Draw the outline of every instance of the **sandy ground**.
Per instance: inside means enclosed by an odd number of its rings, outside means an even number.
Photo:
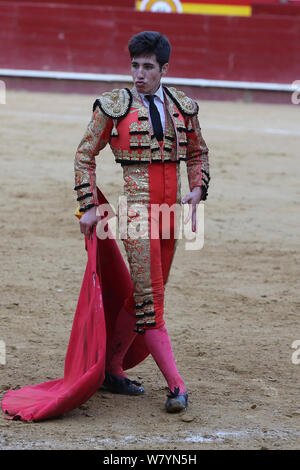
[[[185,380],[190,396],[190,406],[185,414],[167,415],[164,408],[167,390],[163,377],[151,357],[129,372],[129,378],[140,378],[148,393],[140,397],[127,397],[98,392],[83,406],[59,418],[39,423],[27,423],[0,419],[0,449],[297,449],[300,442],[300,407],[299,382],[300,364],[292,363],[293,341],[300,340],[299,319],[299,200],[300,154],[299,107],[206,101],[200,103],[200,118],[204,136],[210,149],[211,185],[205,208],[205,247],[199,251],[186,251],[184,239],[180,241],[169,280],[166,296],[166,319],[179,369]],[[73,188],[73,155],[89,120],[94,96],[14,92],[7,92],[7,105],[1,105],[1,255],[0,339],[6,343],[6,365],[0,365],[0,391],[1,399],[6,390],[62,377],[66,350],[86,261],[83,239],[73,213],[76,203]],[[107,148],[98,159],[97,179],[108,199],[116,205],[122,186],[121,167],[115,164],[111,153]],[[187,192],[186,169],[182,164],[182,195]]]

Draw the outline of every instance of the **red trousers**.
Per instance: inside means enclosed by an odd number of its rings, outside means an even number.
[[[164,293],[176,247],[177,218],[180,210],[180,175],[178,163],[170,163],[156,162],[149,164],[128,165],[124,170],[124,177],[125,183],[124,194],[127,198],[127,238],[122,238],[127,255],[133,287],[133,291],[123,307],[136,316],[136,331],[143,334],[146,328],[158,328],[164,324]]]

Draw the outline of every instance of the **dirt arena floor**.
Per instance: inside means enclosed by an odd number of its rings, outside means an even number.
[[[291,344],[300,339],[299,318],[299,204],[300,154],[299,106],[273,105],[200,101],[200,120],[204,136],[210,149],[211,184],[205,208],[205,244],[202,250],[186,251],[185,240],[180,240],[166,291],[166,319],[179,369],[185,380],[190,396],[190,406],[184,414],[169,415],[164,412],[167,389],[163,378],[151,356],[128,374],[130,378],[140,378],[147,393],[139,397],[125,397],[98,391],[86,404],[59,418],[39,423],[27,423],[7,420],[0,416],[0,449],[295,449],[300,447],[300,401],[299,384],[300,364],[295,363],[300,356]],[[73,176],[73,157],[90,117],[94,96],[17,92],[7,92],[7,105],[0,105],[1,121],[1,258],[0,339],[6,343],[6,365],[0,365],[0,399],[7,390],[62,377],[66,350],[86,261],[83,239],[73,213],[76,206]],[[122,191],[122,172],[107,147],[98,158],[97,179],[104,193],[115,206]],[[187,193],[186,168],[182,164],[182,197]]]

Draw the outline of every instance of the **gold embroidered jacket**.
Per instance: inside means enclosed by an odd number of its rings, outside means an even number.
[[[96,169],[95,156],[109,143],[115,157],[115,161],[123,166],[140,163],[151,163],[156,161],[173,162],[178,162],[182,160],[186,162],[190,190],[197,186],[202,187],[202,200],[206,199],[210,177],[209,172],[208,149],[202,136],[198,118],[198,106],[195,101],[187,97],[184,93],[173,88],[164,87],[166,119],[166,128],[162,146],[160,146],[154,134],[149,118],[149,110],[144,105],[136,89],[120,89],[102,94],[94,103],[92,119],[83,138],[78,147],[75,158],[75,189],[78,195],[77,199],[80,205],[80,211],[84,211],[98,204],[96,186]]]

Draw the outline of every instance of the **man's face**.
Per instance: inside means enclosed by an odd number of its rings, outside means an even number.
[[[131,66],[131,71],[134,83],[138,92],[145,94],[154,94],[160,86],[160,82],[163,75],[165,75],[168,69],[168,64],[164,64],[161,69],[154,54],[146,57],[136,57],[132,59]]]

